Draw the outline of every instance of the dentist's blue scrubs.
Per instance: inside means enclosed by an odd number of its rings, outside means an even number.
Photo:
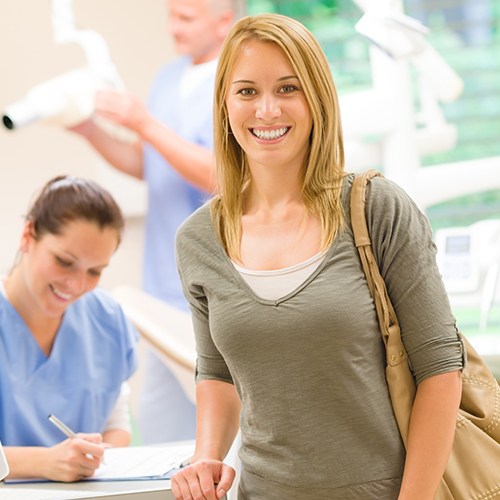
[[[49,414],[54,414],[76,432],[92,433],[102,432],[118,398],[122,384],[132,375],[137,365],[136,345],[138,334],[116,302],[103,290],[96,289],[85,295],[66,309],[51,352],[48,357],[42,352],[22,318],[8,301],[4,294],[0,292],[0,440],[4,446],[51,446],[67,438],[47,418]]]
[[[177,271],[175,252],[175,238],[177,230],[184,220],[205,202],[209,196],[189,183],[149,144],[144,145],[144,178],[148,187],[148,206],[145,224],[145,238],[143,268],[143,290],[179,309],[189,311]],[[148,101],[148,110],[160,122],[165,124],[188,142],[211,149],[213,144],[213,96],[216,60],[193,66],[189,57],[179,57],[161,69],[152,86]],[[154,352],[147,350],[138,401],[139,411],[137,421],[142,440],[145,444],[194,439],[196,415],[194,404],[190,401],[174,375]]]

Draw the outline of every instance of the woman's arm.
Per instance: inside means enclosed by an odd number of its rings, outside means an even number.
[[[231,486],[234,479],[235,473],[233,469],[222,462],[230,448],[239,428],[240,401],[234,386],[230,383],[214,380],[203,380],[198,383],[196,388],[197,410],[196,450],[190,464],[172,477],[172,492],[177,500],[195,498],[205,498],[209,500],[214,500],[222,498]]]
[[[8,478],[46,478],[54,481],[71,482],[80,480],[86,477],[92,476],[96,469],[100,466],[104,451],[104,446],[100,443],[101,439],[100,435],[91,434],[76,438],[67,439],[51,447],[16,447],[6,446],[4,449],[10,471]]]
[[[92,475],[99,466],[103,457],[104,449],[110,445],[114,447],[127,446],[130,442],[131,436],[130,432],[129,399],[130,390],[127,382],[123,382],[119,396],[102,435],[97,433],[92,434],[78,433],[77,438],[65,440],[52,447],[4,447],[10,470],[9,478],[26,478],[41,477],[57,481],[70,482],[79,480]]]
[[[408,439],[407,454],[399,500],[433,500],[435,494],[446,467],[453,442],[456,424],[457,413],[460,403],[462,382],[460,370],[433,376],[422,381],[418,386],[411,416]]]
[[[87,120],[74,126],[68,128],[68,130],[77,133],[85,138],[96,151],[111,165],[124,173],[139,179],[143,179],[143,148],[142,141],[138,140],[132,143],[127,143],[119,140],[113,137],[104,131],[94,122],[91,117]]]

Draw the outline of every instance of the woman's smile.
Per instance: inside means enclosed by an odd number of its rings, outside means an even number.
[[[280,139],[285,136],[290,129],[290,127],[280,127],[278,128],[267,129],[261,128],[256,128],[250,129],[254,136],[261,140],[265,142],[276,141]]]

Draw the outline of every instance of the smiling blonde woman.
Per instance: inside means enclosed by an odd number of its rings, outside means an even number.
[[[435,250],[428,222],[405,192],[387,179],[375,178],[368,193],[367,219],[375,253],[393,299],[418,388],[406,454],[395,420],[385,378],[385,357],[374,306],[353,240],[348,201],[354,175],[345,173],[340,116],[335,89],[326,58],[310,32],[298,22],[287,17],[269,14],[241,19],[226,39],[218,66],[215,99],[215,150],[221,193],[186,221],[177,236],[177,259],[185,294],[191,306],[197,349],[197,444],[192,463],[173,477],[172,490],[177,500],[221,498],[233,483],[235,471],[222,462],[240,425],[242,444],[239,454],[242,464],[238,500],[366,500],[371,499],[432,500],[450,453],[461,390],[462,346],[435,261]]]

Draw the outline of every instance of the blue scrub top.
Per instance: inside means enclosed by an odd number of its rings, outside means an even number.
[[[41,350],[24,321],[2,293],[0,296],[0,441],[7,446],[51,446],[66,438],[61,432],[47,420],[48,414],[54,414],[76,432],[102,432],[118,398],[122,383],[130,377],[137,365],[136,343],[138,339],[138,333],[126,318],[120,307],[109,294],[102,290],[97,289],[85,295],[67,308],[55,340],[52,350],[48,358]]]
[[[184,297],[177,271],[175,255],[175,235],[181,223],[208,199],[208,195],[187,182],[150,144],[144,144],[144,178],[148,187],[148,207],[145,225],[145,241],[143,267],[143,287],[146,291],[178,308],[187,310],[187,304]],[[148,102],[148,109],[157,120],[171,128],[184,139],[192,143],[211,149],[213,144],[213,129],[212,116],[215,66],[197,86],[197,90],[186,99],[181,98],[180,89],[182,75],[191,62],[188,57],[180,57],[164,67],[158,74],[153,84]]]

